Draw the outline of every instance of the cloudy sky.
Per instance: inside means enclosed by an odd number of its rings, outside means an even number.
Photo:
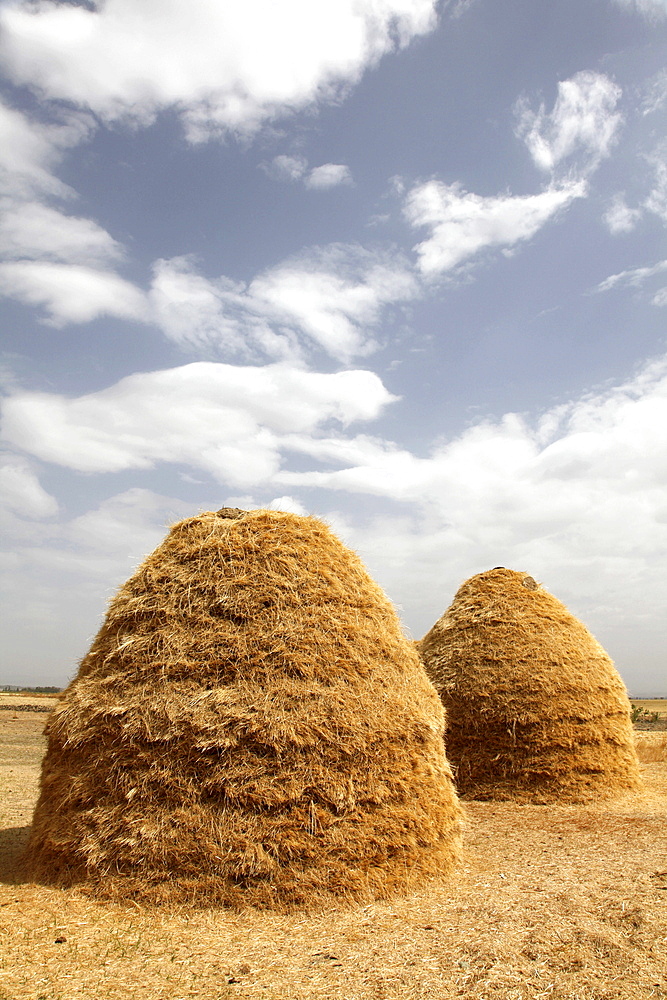
[[[61,684],[74,674],[113,592],[174,521],[207,508],[267,506],[322,516],[358,552],[397,606],[408,631],[419,638],[445,610],[463,579],[498,564],[529,572],[585,622],[615,659],[632,695],[667,694],[667,243],[667,0],[327,0],[78,0],[0,0],[3,93],[0,111],[2,374],[2,470],[4,654],[0,683]]]

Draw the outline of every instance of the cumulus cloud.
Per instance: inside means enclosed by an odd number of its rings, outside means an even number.
[[[304,157],[282,154],[273,158],[269,165],[263,165],[263,169],[271,176],[278,180],[289,181],[295,181],[301,179],[304,175],[308,166],[308,161]]]
[[[535,422],[510,412],[498,420],[476,423],[456,438],[434,448],[426,459],[379,439],[359,438],[342,442],[330,455],[342,468],[317,471],[280,471],[275,480],[281,483],[367,493],[422,505],[437,512],[454,537],[488,548],[497,544],[504,550],[537,539],[568,538],[572,557],[584,531],[611,550],[611,527],[616,534],[614,552],[637,552],[637,544],[627,519],[635,505],[667,518],[667,360],[650,364],[632,381],[547,411]],[[654,544],[645,524],[641,548]],[[667,545],[667,519],[658,532]]]
[[[543,103],[536,112],[532,110],[524,97],[518,102],[515,109],[517,117],[517,134],[525,143],[537,167],[546,172],[553,172],[563,160],[570,159],[577,174],[582,177],[594,170],[610,152],[623,118],[615,109],[623,92],[608,76],[590,71],[582,71],[570,79],[559,83],[557,97],[553,110],[548,114]]]
[[[49,324],[58,327],[71,323],[84,323],[104,315],[114,316],[129,320],[144,320],[147,316],[145,297],[139,289],[113,272],[99,270],[89,267],[41,261],[12,261],[0,264],[0,295],[31,305],[44,308]]]
[[[467,192],[458,184],[447,185],[435,179],[415,187],[408,193],[404,207],[405,218],[415,227],[425,227],[431,230],[430,236],[414,248],[419,256],[419,267],[424,275],[433,276],[454,269],[489,248],[511,247],[534,236],[542,227],[575,199],[583,196],[586,190],[583,182],[573,182],[560,187],[551,187],[536,195],[483,197]]]
[[[346,362],[357,356],[367,354],[374,346],[372,332],[387,305],[413,298],[417,293],[416,281],[406,262],[396,254],[368,251],[357,245],[334,244],[323,248],[315,248],[258,275],[247,286],[224,277],[213,280],[198,274],[193,259],[177,258],[158,262],[150,295],[155,320],[169,337],[184,346],[213,348],[245,357],[300,357],[305,347],[318,347],[334,358]]]
[[[226,355],[252,356],[264,332],[264,326],[246,305],[245,285],[227,278],[209,279],[198,273],[195,261],[189,257],[178,257],[158,260],[153,269],[153,279],[149,295],[153,319],[169,338],[185,348],[214,349]],[[280,355],[288,350],[283,338],[276,337],[269,354]]]
[[[256,307],[279,323],[301,332],[334,357],[346,362],[371,350],[374,344],[369,334],[378,322],[386,305],[413,299],[417,293],[417,283],[407,263],[400,255],[365,250],[361,246],[334,244],[310,252],[261,274],[249,285],[249,294]]]
[[[625,384],[592,393],[533,418],[513,413],[474,424],[452,439],[436,443],[424,457],[381,437],[354,433],[344,422],[377,418],[391,398],[377,377],[365,371],[326,377],[277,365],[257,369],[201,364],[124,379],[109,390],[72,400],[50,394],[14,393],[5,406],[5,431],[11,442],[38,457],[84,471],[142,468],[168,461],[211,473],[226,489],[218,504],[259,505],[254,492],[260,489],[272,508],[305,512],[317,487],[317,509],[362,557],[420,636],[435,621],[464,577],[499,564],[531,572],[587,622],[614,654],[625,655],[631,669],[650,647],[664,648],[664,593],[667,558],[667,360],[651,363]],[[48,614],[56,615],[63,575],[68,573],[79,609],[95,594],[91,615],[102,611],[102,584],[113,587],[129,574],[133,564],[163,536],[165,522],[196,511],[177,500],[169,505],[145,491],[133,489],[62,525],[37,545],[34,534],[17,546],[15,556],[33,587],[30,612],[48,632]],[[30,494],[31,467],[19,465],[16,507]],[[662,665],[643,660],[635,676],[645,684],[662,677]],[[39,495],[32,512],[48,515],[50,502]],[[17,622],[28,627],[17,605]]]
[[[305,179],[305,183],[306,187],[316,190],[323,190],[338,186],[352,183],[352,176],[348,166],[343,164],[326,163],[311,170]]]
[[[287,494],[273,499],[266,506],[267,509],[293,513],[302,516],[306,516],[308,512],[302,503]]]
[[[663,610],[667,559],[667,360],[650,364],[628,383],[586,396],[531,419],[515,413],[473,425],[457,437],[435,446],[425,458],[380,438],[357,439],[338,446],[335,467],[321,470],[280,471],[274,479],[294,494],[306,487],[332,490],[332,506],[340,495],[355,494],[366,498],[357,507],[375,512],[370,516],[341,513],[328,516],[336,529],[361,554],[378,580],[399,604],[419,637],[445,609],[462,579],[498,564],[526,570],[542,580],[594,629],[605,626],[604,641],[624,656],[644,684],[651,675],[658,686],[665,666],[657,661],[638,663],[637,657],[666,638]],[[387,500],[401,501],[392,511]]]
[[[82,142],[91,132],[92,122],[89,116],[69,114],[60,122],[45,124],[31,119],[0,101],[0,193],[17,197],[31,197],[37,192],[48,195],[67,198],[73,196],[74,192],[56,177],[53,170],[61,160],[65,150]]]
[[[269,480],[279,469],[284,453],[297,448],[304,437],[314,438],[338,425],[375,418],[393,398],[376,375],[366,371],[346,371],[334,374],[317,374],[278,364],[264,367],[241,367],[201,362],[170,370],[129,376],[107,390],[72,399],[49,393],[15,393],[3,405],[3,432],[5,439],[38,458],[84,472],[114,472],[129,469],[149,469],[160,463],[175,463],[207,471],[220,481],[243,487]]]
[[[7,198],[0,200],[0,254],[9,258],[30,258],[34,260],[47,260],[71,263],[102,264],[122,259],[124,248],[103,229],[92,220],[68,215],[39,202],[22,202]]]
[[[46,492],[41,485],[37,475],[29,462],[24,457],[3,451],[0,455],[0,509],[11,511],[24,518],[37,519],[50,517],[58,513],[58,504],[55,498]]]
[[[627,204],[625,197],[622,193],[618,193],[613,199],[603,218],[610,232],[615,235],[621,233],[629,232],[633,230],[642,216],[642,211],[636,208],[630,208]]]
[[[302,156],[281,154],[277,156],[268,164],[262,164],[262,168],[270,176],[277,180],[292,182],[302,180],[306,188],[313,190],[325,190],[338,186],[352,184],[352,176],[349,167],[344,164],[328,163],[309,169],[307,159]]]
[[[120,243],[93,220],[68,214],[48,203],[54,199],[72,201],[77,194],[52,173],[68,148],[81,142],[89,136],[92,128],[89,117],[69,114],[62,122],[47,125],[34,120],[4,104],[0,104],[0,255],[6,262],[0,265],[0,295],[43,308],[48,322],[55,326],[88,321],[100,315],[114,315],[125,319],[142,317],[145,311],[142,293],[114,272],[113,266],[123,258],[124,250]]]
[[[48,97],[90,109],[107,120],[128,118],[147,123],[161,108],[174,107],[181,113],[190,139],[197,141],[221,131],[251,132],[267,119],[317,102],[331,100],[385,55],[435,27],[435,0],[321,0],[316,5],[294,0],[277,5],[267,0],[247,0],[242,4],[221,4],[215,0],[193,0],[185,6],[178,0],[166,0],[157,6],[149,0],[109,0],[93,9],[46,0],[38,5],[20,1],[4,7],[0,13],[0,23],[4,36],[1,52],[8,71],[15,83],[30,85]]]

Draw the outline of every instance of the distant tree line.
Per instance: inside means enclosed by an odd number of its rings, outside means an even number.
[[[53,686],[35,686],[31,687],[11,685],[0,685],[0,691],[5,692],[29,692],[43,694],[58,694],[62,689],[61,687]]]

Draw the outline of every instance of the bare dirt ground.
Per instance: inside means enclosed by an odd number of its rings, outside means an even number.
[[[168,910],[94,903],[80,893],[27,884],[21,880],[19,860],[26,839],[37,790],[45,714],[0,706],[0,1000],[186,1000],[226,1000],[231,997],[274,1000],[449,1000],[643,1000],[667,997],[667,734],[637,733],[646,786],[646,793],[593,807],[516,806],[510,803],[469,803],[465,858],[455,879],[431,883],[421,893],[370,906],[288,916],[256,911]]]

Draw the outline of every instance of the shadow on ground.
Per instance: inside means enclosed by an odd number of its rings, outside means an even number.
[[[30,826],[14,828],[8,828],[0,830],[0,883],[11,885],[17,885],[25,881],[22,869],[22,858],[26,848],[31,828]]]

